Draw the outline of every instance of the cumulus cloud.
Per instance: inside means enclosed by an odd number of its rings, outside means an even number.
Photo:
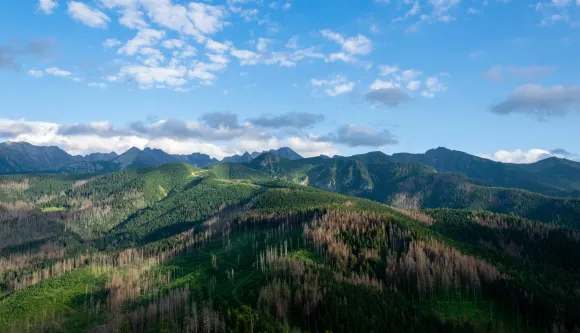
[[[249,50],[246,50],[232,49],[230,54],[239,60],[241,65],[243,66],[250,65],[257,65],[261,59],[261,55],[257,53]]]
[[[107,48],[111,48],[116,47],[122,44],[121,43],[119,40],[111,38],[108,39],[107,39],[103,42],[103,46]]]
[[[238,117],[236,114],[228,112],[210,112],[202,115],[201,120],[207,124],[211,128],[217,129],[222,128],[226,128],[235,129],[242,128],[238,121]]]
[[[370,87],[371,91],[367,94],[367,98],[373,102],[393,107],[410,100],[410,93],[421,90],[420,95],[426,98],[433,98],[439,93],[447,91],[447,86],[436,76],[430,76],[423,80],[423,72],[417,69],[402,69],[396,65],[379,65],[379,75],[388,77],[387,81],[379,79],[373,82]],[[382,92],[376,92],[380,89],[384,89]],[[443,77],[443,72],[438,75]]]
[[[292,128],[301,129],[309,127],[324,120],[326,118],[320,114],[315,114],[304,112],[292,112],[286,114],[275,116],[268,116],[264,115],[256,118],[249,119],[249,122],[256,126],[279,129],[280,128]]]
[[[123,66],[117,76],[128,82],[135,81],[143,88],[149,88],[157,84],[172,86],[172,87],[181,86],[187,83],[187,81],[184,77],[186,74],[187,69],[183,66],[174,68],[168,67],[152,67],[137,65],[130,65],[128,66]]]
[[[134,38],[130,40],[122,47],[117,51],[118,54],[123,55],[127,55],[132,56],[139,52],[141,48],[148,47],[155,45],[165,36],[165,32],[153,29],[143,29],[138,32]]]
[[[36,78],[44,76],[44,72],[39,70],[33,69],[32,69],[28,71],[28,75]]]
[[[311,79],[311,85],[317,87],[325,87],[324,92],[329,96],[334,97],[342,94],[351,92],[355,86],[355,82],[350,82],[347,78],[341,75],[337,75],[329,80]]]
[[[421,96],[429,98],[433,98],[437,93],[444,92],[447,90],[447,86],[446,86],[442,83],[441,83],[437,77],[432,76],[432,77],[427,78],[425,82],[426,89],[421,92]]]
[[[329,142],[346,145],[350,147],[358,147],[362,146],[371,147],[379,147],[387,145],[397,144],[398,140],[386,129],[382,131],[378,132],[360,125],[351,125],[342,126],[334,133],[324,136],[318,138],[318,141]]]
[[[304,156],[316,156],[322,154],[332,155],[338,153],[333,142],[322,141],[312,136],[302,136],[294,134],[273,135],[256,128],[248,122],[239,122],[236,115],[225,113],[210,113],[202,116],[199,121],[168,119],[157,121],[152,123],[138,122],[131,123],[126,126],[118,127],[107,121],[70,124],[62,124],[21,120],[0,119],[0,138],[11,141],[25,141],[32,144],[45,146],[56,145],[73,154],[85,154],[95,152],[114,152],[121,153],[134,146],[141,149],[145,147],[158,148],[174,154],[189,154],[193,152],[201,152],[220,159],[227,156],[246,151],[261,151],[287,146]]]
[[[208,38],[205,45],[206,49],[218,54],[222,54],[229,50],[232,45],[232,43],[228,41],[227,41],[223,43],[209,39]]]
[[[278,147],[289,147],[295,151],[299,154],[304,157],[313,157],[322,155],[333,156],[339,153],[336,147],[330,142],[324,142],[318,141],[309,136],[305,137],[291,137],[286,139],[279,143]]]
[[[268,49],[269,45],[273,43],[274,41],[274,40],[267,38],[259,38],[257,43],[256,44],[256,48],[258,52],[266,52]]]
[[[43,13],[47,15],[49,15],[53,14],[55,8],[58,7],[58,3],[54,0],[39,0],[38,9],[38,11]]]
[[[389,76],[394,74],[398,72],[399,71],[399,67],[398,66],[380,65],[378,67],[380,72],[379,75],[384,76]]]
[[[298,43],[299,37],[300,36],[296,35],[292,37],[288,40],[288,41],[285,46],[288,48],[293,49],[297,49],[298,47]]]
[[[491,106],[490,110],[495,113],[504,115],[514,113],[523,113],[536,115],[540,117],[545,117],[555,115],[563,115],[567,113],[580,110],[580,86],[562,86],[544,87],[539,85],[527,84],[514,89],[505,99],[498,103]]]
[[[228,23],[226,19],[228,15],[227,10],[222,6],[215,6],[203,3],[196,2],[192,2],[187,5],[179,4],[175,4],[171,1],[163,0],[148,0],[140,2],[148,16],[153,22],[164,28],[176,31],[181,34],[194,37],[199,43],[203,43],[207,38],[208,35],[214,34],[222,30]]]
[[[90,27],[95,28],[100,28],[105,29],[110,21],[109,17],[101,11],[85,4],[85,3],[74,1],[69,1],[67,11],[70,16],[74,19]]]
[[[401,88],[398,84],[386,81],[380,80],[376,80],[370,85],[370,90],[365,96],[368,101],[372,103],[377,105],[381,105],[392,108],[397,107],[412,100],[409,94]]]
[[[342,52],[334,53],[330,55],[327,61],[333,62],[337,60],[341,60],[345,62],[356,62],[356,55],[367,55],[371,53],[373,49],[373,45],[371,40],[363,35],[360,34],[356,36],[347,38],[338,33],[332,31],[328,29],[320,30],[320,34],[325,38],[335,42],[341,46]]]
[[[550,157],[569,158],[576,156],[563,149],[554,149],[550,150],[544,149],[531,149],[526,151],[518,149],[513,151],[501,150],[491,154],[479,154],[480,157],[490,159],[496,161],[507,163],[527,164],[536,162]]]
[[[45,72],[50,75],[60,77],[68,77],[72,75],[72,73],[68,71],[60,69],[56,67],[46,68]]]
[[[72,136],[95,135],[104,138],[108,138],[118,136],[128,136],[132,135],[131,131],[124,129],[119,129],[114,127],[110,122],[106,121],[99,122],[80,123],[69,125],[62,125],[57,128],[56,134],[67,136]]]

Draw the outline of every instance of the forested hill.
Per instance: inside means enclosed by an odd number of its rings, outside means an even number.
[[[390,208],[375,201],[333,193],[274,178],[266,173],[240,164],[219,164],[203,169],[182,163],[97,175],[0,175],[0,332],[180,333],[203,332],[441,332],[494,332],[510,333],[577,332],[580,321],[580,235],[578,230],[490,212],[440,209],[422,211]],[[345,159],[333,161],[330,174],[311,160],[304,163],[289,160],[278,168],[269,163],[278,160],[273,156],[261,159],[266,170],[292,170],[297,180],[305,169],[322,178],[353,179],[349,190],[379,186],[377,175],[400,180],[442,175],[430,167],[411,163],[377,164]]]
[[[324,159],[320,157],[290,161],[270,153],[260,155],[246,165],[271,176],[329,191],[370,199],[393,206],[407,209],[444,208],[483,210],[519,216],[545,222],[580,227],[580,198],[564,198],[554,197],[515,188],[489,186],[489,183],[476,179],[470,179],[461,173],[439,172],[433,167],[418,163],[406,162],[392,162],[389,156],[379,152],[329,159]]]
[[[530,164],[512,164],[497,162],[460,152],[443,148],[431,149],[423,154],[412,154],[402,153],[390,155],[389,160],[393,161],[421,163],[433,167],[440,172],[450,172],[461,173],[470,178],[480,180],[491,186],[523,189],[547,195],[564,197],[571,196],[578,197],[580,192],[580,163],[563,159],[553,158]]]

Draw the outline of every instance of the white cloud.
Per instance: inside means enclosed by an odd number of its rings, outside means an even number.
[[[45,72],[34,69],[32,69],[28,71],[28,75],[36,78],[44,76],[44,73]]]
[[[292,37],[288,40],[288,41],[285,46],[288,48],[293,49],[297,49],[298,47],[298,41],[299,37],[300,36],[296,35]]]
[[[358,59],[353,56],[343,52],[339,52],[337,53],[333,53],[329,55],[326,61],[331,62],[339,61],[339,60],[344,62],[347,63],[353,63],[357,61],[357,60]]]
[[[339,154],[339,152],[335,146],[335,145],[329,142],[323,142],[314,140],[310,135],[306,137],[292,137],[282,141],[278,146],[284,146],[289,147],[295,151],[299,154],[304,157],[313,157],[322,155],[333,156]]]
[[[342,45],[344,50],[351,54],[356,55],[366,55],[372,53],[372,41],[364,36],[359,34],[358,36],[346,39]]]
[[[140,29],[145,28],[149,26],[145,20],[143,12],[137,10],[133,8],[127,8],[121,12],[121,16],[119,20],[119,23],[129,28],[134,29]]]
[[[107,28],[108,23],[110,20],[108,16],[101,11],[93,8],[83,3],[75,1],[69,1],[68,4],[68,14],[76,20],[90,27],[95,28]]]
[[[104,83],[100,83],[92,82],[88,84],[89,87],[102,89],[106,89],[108,86],[108,85]]]
[[[117,47],[117,46],[121,45],[121,42],[119,40],[110,38],[108,39],[107,39],[103,42],[103,46],[109,48]]]
[[[58,7],[58,3],[54,0],[39,0],[38,9],[38,11],[40,11],[47,15],[49,15],[53,14],[55,8]]]
[[[402,71],[400,75],[397,79],[401,81],[408,82],[414,80],[423,74],[422,73],[422,72],[418,70],[414,69],[408,69],[410,70],[406,70]]]
[[[216,62],[208,63],[198,61],[194,61],[192,66],[189,70],[187,74],[188,77],[200,80],[203,84],[208,85],[212,85],[214,80],[217,78],[215,72],[223,71],[227,66],[223,63]]]
[[[430,98],[434,97],[437,93],[439,93],[447,91],[447,86],[440,82],[438,78],[434,76],[427,78],[425,82],[426,89],[421,92],[421,95],[424,97]]]
[[[273,43],[273,41],[272,39],[264,38],[259,38],[257,44],[256,43],[256,48],[258,52],[266,52],[268,49],[268,45],[272,43]]]
[[[338,75],[333,78],[329,80],[325,80],[313,79],[312,78],[310,82],[312,86],[319,87],[328,87],[323,91],[329,96],[334,97],[342,94],[351,92],[355,86],[355,82],[349,82],[347,78],[340,75]]]
[[[371,53],[373,49],[372,41],[366,37],[360,34],[354,37],[346,38],[340,34],[332,31],[328,29],[320,30],[321,35],[325,38],[335,42],[340,45],[343,51],[342,53],[334,53],[334,60],[331,57],[331,61],[337,60],[342,60],[346,59],[350,60],[344,62],[354,62],[353,59],[356,60],[353,56],[360,55],[367,55]]]
[[[532,149],[525,151],[518,149],[513,151],[501,150],[491,154],[479,154],[480,157],[490,159],[496,161],[507,163],[515,163],[522,164],[533,163],[546,158],[554,156],[563,158],[568,157],[560,154],[554,154],[552,151],[543,149]]]
[[[138,57],[138,59],[142,61],[146,66],[154,67],[158,67],[161,63],[165,61],[165,56],[157,49],[147,47],[140,49],[140,54],[144,56],[142,57]]]
[[[389,89],[397,88],[400,86],[397,84],[392,82],[380,80],[381,79],[377,79],[370,85],[370,89],[372,90],[376,90]]]
[[[169,39],[171,40],[167,40],[163,41],[162,45],[166,48],[169,49],[180,49],[184,47],[185,43],[184,41],[176,39]]]
[[[215,53],[224,53],[229,50],[229,49],[232,45],[232,43],[228,41],[227,41],[223,43],[218,42],[211,39],[206,40],[205,48]]]
[[[182,34],[195,37],[197,42],[202,43],[207,39],[206,35],[210,35],[220,31],[228,24],[225,20],[228,15],[227,10],[222,6],[214,6],[203,3],[192,2],[187,5],[175,4],[170,0],[139,0],[150,20],[162,27],[176,31]]]
[[[146,28],[139,31],[134,38],[130,40],[122,47],[116,52],[119,54],[123,54],[131,56],[139,52],[140,48],[156,45],[165,35],[165,32],[153,29]]]
[[[187,81],[184,77],[186,73],[186,68],[184,67],[171,68],[167,67],[152,67],[137,65],[131,65],[122,67],[118,75],[126,80],[134,80],[143,88],[150,88],[156,84],[166,85],[174,87],[183,85],[187,83]]]
[[[205,34],[212,34],[222,30],[226,24],[223,20],[227,15],[227,11],[221,6],[214,6],[201,3],[191,2],[189,5],[189,11],[188,16],[198,30]]]
[[[399,67],[397,66],[379,65],[379,69],[380,73],[379,75],[384,76],[388,76],[394,74],[399,71]]]
[[[256,65],[260,61],[261,57],[258,53],[251,51],[247,50],[243,50],[233,49],[230,52],[232,56],[233,56],[238,59],[239,59],[240,63],[242,66],[249,65]]]
[[[407,85],[407,89],[412,90],[410,91],[415,91],[420,89],[421,85],[421,81],[416,80],[414,81],[410,81]]]
[[[56,67],[50,67],[52,68],[47,68],[45,71],[47,74],[59,77],[68,77],[72,75],[72,73],[68,71],[62,70]]]
[[[214,63],[225,65],[231,61],[225,55],[221,54],[213,54],[209,53],[211,54],[207,54],[207,56],[213,64]]]
[[[305,157],[316,156],[321,154],[332,155],[339,153],[331,142],[322,142],[312,135],[302,136],[294,135],[287,137],[263,136],[257,129],[238,124],[232,128],[224,128],[221,124],[218,128],[210,127],[195,121],[161,120],[151,124],[139,124],[144,133],[132,131],[127,128],[116,128],[108,121],[91,122],[86,124],[66,125],[49,122],[37,122],[22,120],[0,119],[0,138],[10,141],[25,141],[35,145],[48,146],[57,146],[74,155],[83,155],[95,152],[108,152],[113,151],[121,153],[134,146],[141,149],[148,147],[161,149],[172,154],[189,154],[196,152],[207,154],[218,159],[246,151],[262,151],[287,146],[293,149]],[[194,132],[195,136],[186,136],[172,135],[179,131]],[[220,145],[214,142],[225,139],[226,144]],[[239,138],[234,141],[229,141],[230,138]]]
[[[370,89],[371,91],[375,91],[383,89],[397,89],[389,91],[396,91],[398,92],[397,96],[402,96],[406,93],[400,88],[404,87],[411,92],[417,91],[424,87],[420,94],[424,97],[429,98],[434,97],[437,93],[444,92],[448,89],[446,85],[441,82],[437,76],[431,76],[426,79],[424,83],[419,79],[423,75],[422,71],[415,69],[409,69],[403,70],[398,67],[400,66],[379,65],[379,75],[389,77],[389,80],[376,80],[371,84]],[[442,77],[447,75],[446,73],[441,73],[438,75]]]

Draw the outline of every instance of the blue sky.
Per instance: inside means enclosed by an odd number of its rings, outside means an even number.
[[[306,156],[361,153],[372,150],[418,152],[442,146],[503,161],[530,162],[552,154],[577,159],[580,117],[580,39],[580,0],[542,0],[538,1],[480,0],[294,0],[286,1],[252,0],[204,1],[152,0],[25,0],[3,2],[0,17],[0,139],[44,145],[57,145],[74,154],[151,146],[175,153],[203,152],[219,158],[235,153],[288,146]]]

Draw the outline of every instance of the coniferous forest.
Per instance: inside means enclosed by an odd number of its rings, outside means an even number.
[[[406,164],[378,168],[375,161],[363,161],[359,159],[314,165],[307,161],[272,164],[218,164],[201,169],[184,163],[98,174],[32,174],[0,176],[0,332],[141,332],[485,332],[580,332],[580,234],[573,214],[556,219],[529,219],[527,206],[541,199],[544,206],[531,211],[549,210],[551,201],[573,213],[574,201],[517,190],[513,192],[535,199],[513,206],[495,197],[510,214],[501,214],[479,209],[446,205],[413,206],[400,195],[389,205],[377,195],[377,190],[394,193],[410,186],[418,172],[421,181],[438,174],[430,167]],[[304,187],[304,174],[311,179],[334,179],[334,188],[317,189],[315,181]],[[470,191],[483,190],[482,198],[502,190],[472,182]],[[428,198],[441,183],[430,181]],[[415,184],[406,192],[410,198],[416,188]],[[442,201],[451,194],[437,194]],[[373,184],[371,188],[352,183]]]

